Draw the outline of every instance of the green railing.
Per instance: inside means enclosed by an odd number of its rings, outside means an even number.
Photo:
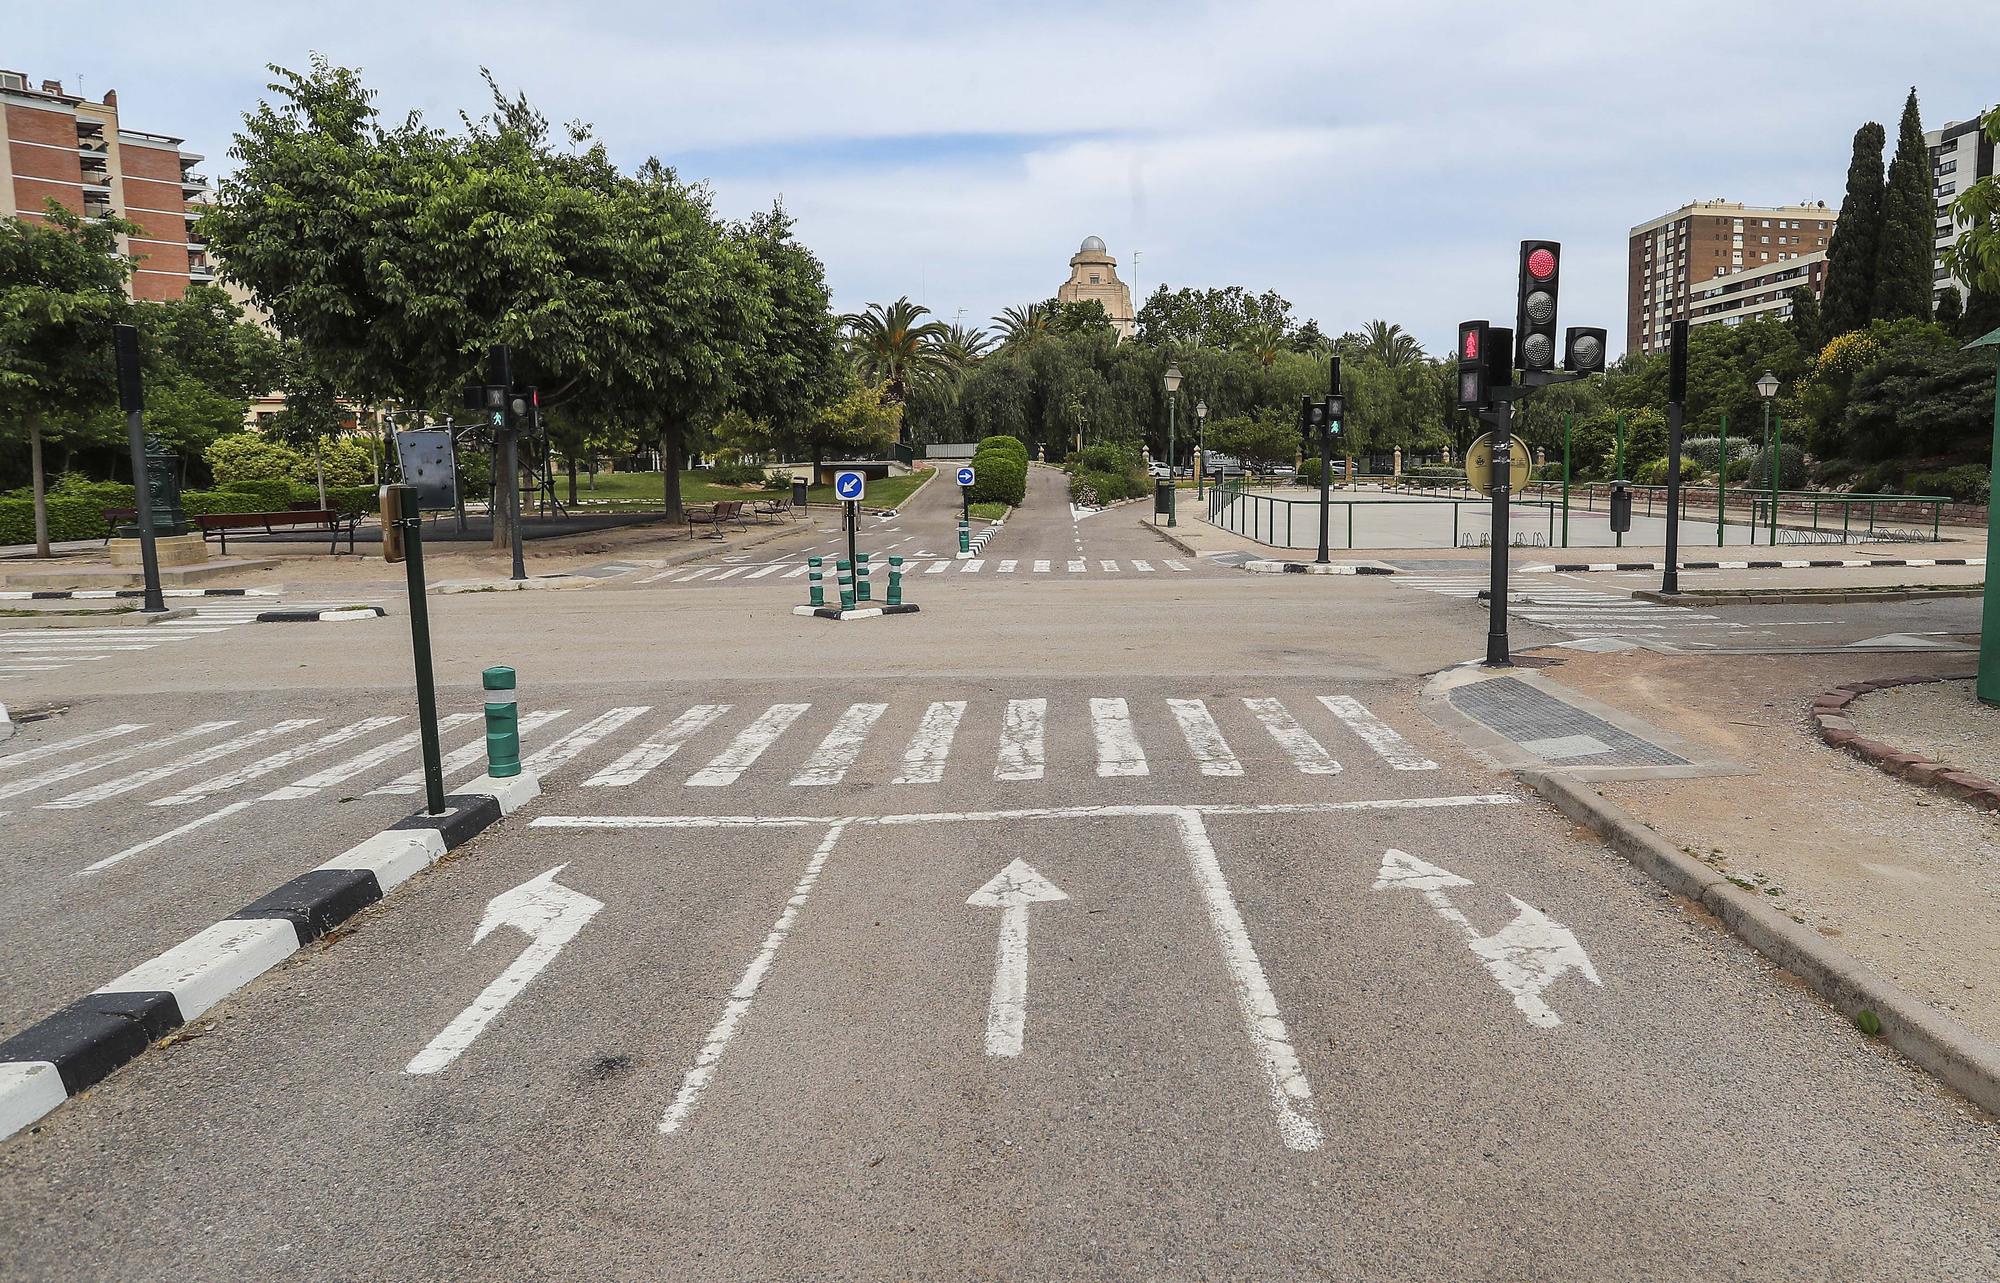
[[[1243,491],[1239,481],[1215,486],[1208,495],[1207,518],[1211,524],[1273,546],[1286,548],[1317,547],[1319,498],[1292,499]],[[1329,531],[1330,539],[1344,537],[1343,549],[1355,549],[1355,508],[1377,510],[1400,507],[1451,507],[1452,522],[1450,547],[1461,546],[1462,509],[1471,505],[1479,516],[1491,512],[1489,498],[1445,499],[1423,497],[1403,499],[1372,498],[1363,500],[1329,498]],[[1545,512],[1547,545],[1555,547],[1559,502],[1518,498],[1511,506],[1516,513],[1539,508]],[[1370,544],[1371,548],[1421,546],[1405,543]],[[1303,545],[1293,540],[1301,535],[1308,540]]]

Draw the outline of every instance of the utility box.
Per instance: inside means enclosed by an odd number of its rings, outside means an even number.
[[[1629,487],[1621,483],[1614,483],[1611,491],[1609,517],[1611,530],[1615,533],[1625,533],[1630,531],[1632,522],[1632,496]]]

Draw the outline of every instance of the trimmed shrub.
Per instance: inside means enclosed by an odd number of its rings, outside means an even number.
[[[1803,447],[1793,443],[1787,443],[1781,448],[1779,464],[1779,484],[1782,489],[1801,489],[1807,484],[1808,472]],[[1732,464],[1731,474],[1734,479],[1738,465],[1747,464],[1746,483],[1755,486],[1768,486],[1771,474],[1771,460],[1768,452],[1761,448],[1751,452],[1747,457]]]
[[[1020,505],[1025,498],[1026,466],[1000,451],[974,457],[976,479],[969,496],[971,502],[999,502],[1014,506]]]
[[[336,438],[321,443],[316,456],[312,451],[301,452],[301,462],[289,475],[294,482],[316,488],[321,475],[329,489],[365,484],[375,477],[375,461],[373,452],[358,441],[346,438]]]
[[[764,485],[767,471],[760,465],[741,462],[718,462],[710,471],[711,478],[717,484],[739,486]]]
[[[1021,440],[1013,436],[1005,434],[997,434],[980,439],[976,454],[983,454],[993,450],[1003,450],[1013,457],[1025,468],[1029,460],[1027,448]]]
[[[217,511],[284,511],[295,503],[308,502],[317,504],[318,493],[316,487],[301,487],[288,480],[280,479],[238,481],[218,486],[217,490],[233,494],[254,497],[254,506],[239,508],[224,508]]]
[[[1943,495],[1962,503],[1982,504],[1990,501],[1990,472],[1984,467],[1976,465],[1962,465],[1947,469],[1909,473],[1904,480],[1905,489],[1912,494]]]
[[[205,491],[187,491],[182,494],[182,511],[188,516],[271,511],[283,511],[289,504],[274,508],[258,494],[228,489]]]
[[[329,485],[327,492],[327,506],[344,517],[358,516],[379,512],[380,506],[379,488],[371,485],[357,485],[336,487]]]
[[[52,542],[102,538],[110,531],[104,516],[104,508],[130,506],[126,504],[104,504],[94,499],[51,495],[46,499],[49,536]],[[34,516],[32,499],[0,499],[0,544],[31,544],[34,540]]]
[[[203,455],[220,487],[245,481],[287,480],[296,475],[303,465],[310,476],[311,462],[286,445],[247,431],[228,434],[217,438],[204,450]]]

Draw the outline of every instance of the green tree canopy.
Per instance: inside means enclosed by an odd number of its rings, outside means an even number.
[[[1877,254],[1871,316],[1880,319],[1931,319],[1933,290],[1934,200],[1932,193],[1932,165],[1924,139],[1916,92],[1912,87],[1902,113],[1896,150],[1888,169]]]
[[[1868,121],[1854,135],[1843,203],[1828,249],[1828,265],[1824,303],[1824,326],[1828,338],[1864,327],[1872,316],[1877,256],[1883,213],[1884,185],[1883,156],[1886,136],[1881,125]]]

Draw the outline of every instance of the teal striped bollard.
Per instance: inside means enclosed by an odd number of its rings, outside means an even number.
[[[812,606],[821,607],[825,605],[823,578],[822,558],[815,556],[808,558],[809,578],[809,601]]]
[[[903,558],[899,555],[893,554],[889,557],[889,571],[887,604],[893,606],[901,605],[901,582]]]
[[[482,683],[487,696],[484,710],[486,730],[487,774],[496,779],[517,776],[522,772],[518,726],[515,670],[505,666],[495,666],[483,670]]]
[[[872,600],[872,591],[870,553],[858,552],[855,576],[856,595],[858,601],[865,602]]]
[[[841,610],[853,610],[855,602],[853,574],[851,564],[844,559],[837,562],[837,579]]]
[[[969,522],[962,519],[958,522],[959,554],[964,555],[970,555],[970,531]]]

